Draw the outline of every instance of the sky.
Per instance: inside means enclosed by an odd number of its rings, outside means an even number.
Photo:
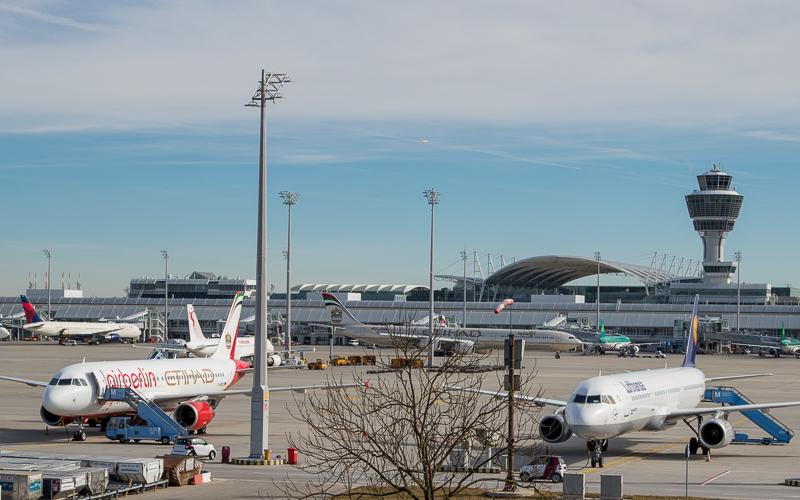
[[[799,246],[797,190],[800,185],[799,3],[787,1],[633,2],[442,1],[434,2],[311,1],[155,2],[0,1],[0,181],[1,185],[0,295],[20,295],[34,278],[42,289],[48,262],[41,250],[50,249],[54,288],[60,288],[61,272],[80,280],[86,296],[123,296],[131,278],[164,276],[165,266],[160,250],[169,249],[169,273],[183,277],[196,270],[244,278],[255,278],[259,125],[259,109],[244,107],[255,92],[262,69],[290,75],[281,100],[267,108],[268,283],[285,292],[288,210],[277,193],[286,189],[301,194],[292,211],[292,283],[429,283],[431,212],[422,191],[432,188],[443,194],[435,210],[435,273],[461,275],[460,251],[478,256],[482,266],[543,255],[575,255],[650,266],[654,256],[698,261],[703,246],[689,219],[683,197],[697,187],[696,176],[718,163],[745,197],[741,215],[725,246],[726,260],[742,252],[741,281],[800,286],[795,250]],[[602,277],[605,284],[638,283],[632,278]]]

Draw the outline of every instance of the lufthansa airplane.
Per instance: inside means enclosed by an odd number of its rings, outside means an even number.
[[[697,430],[691,427],[697,436],[690,439],[690,453],[696,453],[701,448],[705,453],[710,448],[721,448],[730,445],[734,432],[727,416],[733,412],[800,405],[800,401],[724,406],[698,407],[704,396],[706,383],[711,381],[767,375],[763,374],[708,378],[695,365],[697,338],[697,319],[699,296],[695,297],[687,348],[682,365],[678,367],[637,371],[594,377],[580,382],[567,401],[523,396],[517,397],[541,405],[555,406],[558,410],[540,419],[539,434],[547,443],[559,443],[568,440],[573,434],[587,441],[587,447],[592,452],[590,465],[603,467],[602,452],[607,450],[609,439],[636,431],[662,431],[683,420],[688,424],[691,419],[697,419]],[[450,386],[450,389],[481,393],[504,398],[503,393]],[[704,415],[712,417],[703,422]]]
[[[129,360],[81,363],[70,365],[58,371],[49,382],[24,379],[1,375],[0,379],[44,388],[40,417],[49,426],[74,423],[80,426],[74,437],[79,441],[85,440],[84,424],[91,419],[100,419],[121,414],[130,414],[134,411],[126,402],[104,400],[105,389],[109,387],[132,387],[142,398],[150,400],[166,411],[174,411],[174,419],[189,431],[205,432],[205,427],[214,418],[214,410],[224,397],[232,395],[250,395],[251,389],[231,389],[232,386],[252,370],[246,362],[235,359],[236,338],[244,293],[240,292],[236,296],[229,313],[219,346],[210,357],[148,360]],[[299,387],[269,388],[271,392],[322,388],[326,386],[303,386]]]
[[[502,349],[509,334],[509,329],[449,328],[434,331],[435,340],[440,347],[462,352],[489,353],[496,349]],[[338,328],[343,334],[358,340],[378,345],[392,346],[394,341],[393,336],[388,333],[381,332],[379,327],[366,325],[358,321],[333,294],[322,293],[329,323]],[[525,350],[549,351],[557,353],[582,346],[582,341],[569,333],[552,330],[513,330],[516,338],[525,340]],[[409,335],[403,334],[399,336],[417,337],[422,341],[427,341],[429,336],[427,325],[418,332],[414,332]]]

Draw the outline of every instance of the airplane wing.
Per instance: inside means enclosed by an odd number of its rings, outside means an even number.
[[[708,382],[720,380],[724,380],[755,377],[766,376],[772,376],[772,373],[762,373],[764,374],[759,374],[737,375],[732,376],[718,377],[706,378],[705,381]]]
[[[152,401],[159,405],[168,405],[205,397],[212,399],[221,399],[229,396],[238,395],[251,396],[252,388],[248,389],[243,389],[220,391],[204,392],[202,393],[177,395],[173,394],[165,394],[153,397]],[[308,390],[338,388],[342,388],[355,387],[363,384],[354,384],[328,385],[293,386],[287,387],[270,387],[268,392],[293,391],[303,393]]]
[[[545,406],[545,405],[561,407],[566,406],[567,402],[565,401],[553,399],[543,398],[521,395],[515,395],[515,399],[518,399],[526,401],[530,401],[539,406]],[[444,388],[449,389],[488,395],[498,398],[507,398],[508,393],[488,391],[484,390],[445,385]]]
[[[48,384],[48,382],[37,381],[33,380],[18,378],[0,375],[0,379],[7,380],[14,382],[22,383],[34,387],[46,387]]]
[[[785,407],[796,406],[800,405],[800,400],[793,402],[784,402],[727,406],[705,407],[682,409],[670,409],[667,413],[667,420],[677,420],[692,416],[722,412],[726,413],[739,411],[756,410]]]

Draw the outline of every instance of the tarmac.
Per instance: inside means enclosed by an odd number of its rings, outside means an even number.
[[[585,474],[589,493],[600,493],[600,474],[623,474],[625,494],[684,496],[687,487],[685,447],[693,432],[681,423],[667,431],[633,433],[610,441],[603,468],[589,469],[585,442],[575,437],[564,443],[549,446],[550,453],[563,456],[569,471]],[[800,442],[786,445],[735,444],[713,451],[710,463],[702,455],[691,456],[688,466],[688,496],[736,499],[792,499],[800,497],[800,489],[783,484],[785,479],[800,477]],[[86,427],[89,436],[86,442],[69,441],[74,428],[47,428],[39,417],[42,389],[0,380],[0,449],[35,450],[40,452],[145,457],[168,453],[171,448],[155,442],[121,444],[106,439],[98,429]],[[578,382],[591,376],[680,364],[683,356],[674,354],[666,358],[620,358],[613,354],[589,357],[566,352],[557,361],[551,353],[526,352],[523,372],[536,374],[527,391],[566,400]],[[297,484],[309,481],[313,477],[293,465],[271,466],[248,466],[221,464],[219,458],[205,464],[214,479],[210,484],[174,488],[146,494],[148,498],[204,499],[284,497],[277,485],[287,481]],[[59,368],[78,362],[145,358],[150,351],[121,344],[64,346],[46,342],[0,342],[0,374],[47,382]],[[697,355],[697,365],[708,377],[771,372],[774,376],[725,381],[755,402],[798,401],[798,377],[800,361],[790,357],[764,358],[753,355]],[[221,402],[205,436],[220,453],[223,446],[230,446],[232,458],[249,455],[249,397],[233,396]],[[302,431],[291,414],[296,410],[295,397],[304,397],[291,391],[270,393],[269,445],[273,458],[286,458],[289,433]],[[366,371],[369,367],[329,367],[328,371],[296,370],[269,370],[269,387],[321,384],[333,375],[346,381],[356,371]],[[791,429],[800,429],[800,407],[775,409],[770,412]],[[736,412],[729,419],[737,432],[746,432],[752,437],[767,437],[765,432]],[[337,345],[334,354],[389,354],[385,351]],[[484,475],[486,488],[502,487],[502,474]],[[317,346],[317,353],[307,353],[308,358],[328,357],[328,346]],[[237,386],[250,387],[252,380],[248,374]],[[546,483],[542,486],[559,492],[562,485]],[[495,374],[485,374],[487,383],[495,379]],[[303,451],[299,450],[299,463],[303,463]],[[395,376],[387,372],[376,377]]]

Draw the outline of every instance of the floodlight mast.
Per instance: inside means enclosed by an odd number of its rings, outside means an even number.
[[[291,271],[291,207],[296,204],[299,197],[299,193],[287,191],[282,191],[278,194],[283,198],[283,204],[288,205],[288,241],[286,254],[287,264],[287,321],[286,319],[287,330],[285,333],[285,341],[286,351],[285,358],[289,359],[291,347]]]
[[[434,328],[434,290],[433,286],[434,274],[434,206],[439,203],[441,193],[431,189],[423,192],[428,201],[431,206],[431,246],[430,269],[429,310],[429,355],[428,366],[433,366],[434,350],[433,340]]]
[[[168,335],[168,281],[169,277],[168,268],[168,261],[169,257],[167,248],[160,251],[160,252],[165,260],[165,299],[164,322],[164,342],[167,342],[169,338]]]
[[[47,317],[48,321],[52,321],[51,310],[51,288],[50,283],[51,265],[51,254],[48,248],[42,251],[48,260],[47,284],[48,294],[48,310]]]
[[[267,278],[267,244],[266,221],[267,212],[266,197],[267,178],[266,165],[266,102],[282,98],[280,90],[284,84],[290,82],[288,75],[268,72],[262,69],[262,78],[255,93],[247,107],[260,107],[260,141],[258,219],[255,334],[255,343],[253,385],[251,400],[251,420],[250,459],[264,459],[264,450],[268,448],[268,426],[269,406],[267,382],[267,361],[266,343],[267,325],[266,321],[268,296],[266,288]]]

